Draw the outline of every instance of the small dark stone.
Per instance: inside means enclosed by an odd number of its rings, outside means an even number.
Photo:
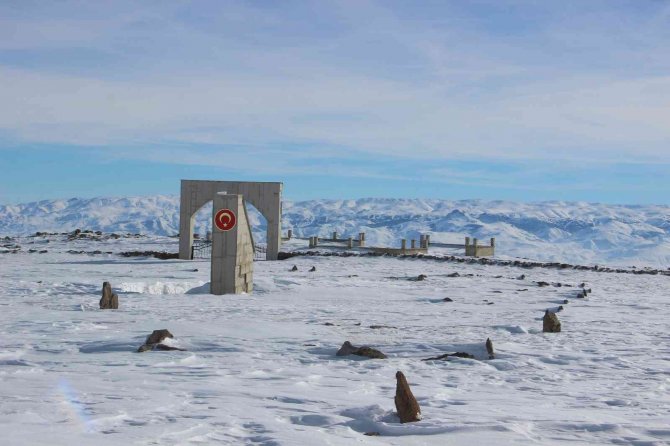
[[[311,272],[316,272],[316,267],[314,266],[308,271]]]
[[[118,309],[119,304],[118,299],[118,295],[112,293],[111,287],[110,283],[105,281],[102,288],[102,296],[99,302],[100,309]]]
[[[412,392],[403,373],[399,370],[396,374],[397,385],[396,386],[396,394],[394,400],[397,411],[397,413],[401,423],[414,422],[421,420],[421,411],[417,401]]]
[[[488,302],[487,305],[492,305],[495,303],[493,302]]]
[[[322,325],[329,326],[333,326],[336,325],[330,322],[326,322]]]
[[[375,431],[371,432],[365,432],[364,435],[369,436],[380,436],[380,433]]]
[[[198,272],[199,271],[196,267],[195,269],[191,270],[191,272]]]
[[[543,332],[554,333],[561,332],[561,324],[556,314],[551,312],[547,310],[543,318]]]
[[[445,302],[453,302],[453,299],[449,298],[450,297],[446,297],[442,300]]]
[[[153,349],[155,350],[170,351],[187,351],[185,350],[180,348],[159,343],[155,345]]]
[[[563,304],[568,304],[569,303],[568,299],[564,299],[563,302]]]
[[[367,346],[363,346],[358,349],[358,351],[354,352],[355,355],[360,356],[367,357],[373,359],[385,359],[388,357],[380,351],[376,349]]]
[[[186,350],[166,345],[161,343],[164,339],[169,338],[173,338],[173,335],[166,329],[161,329],[159,330],[154,330],[146,339],[144,344],[138,348],[137,352],[143,352],[153,350],[175,350],[184,351]]]
[[[517,280],[524,280],[526,278],[525,274],[523,274],[519,276],[518,275]]]
[[[438,360],[445,360],[450,358],[451,357],[456,357],[468,359],[475,359],[474,355],[470,354],[466,352],[454,352],[456,353],[451,353],[440,355],[436,357],[434,357],[423,359],[423,361]]]
[[[452,278],[460,277],[460,274],[457,272],[453,272],[455,273],[451,273],[446,276]]]
[[[379,325],[372,325],[368,327],[371,329],[378,329],[391,328],[395,329],[398,328],[393,326]]]
[[[155,330],[145,339],[145,344],[156,344],[162,342],[166,338],[175,338],[167,329],[161,329],[159,330]]]
[[[346,356],[352,354],[366,357],[374,359],[385,359],[388,357],[378,350],[367,346],[357,347],[353,346],[349,341],[345,341],[341,347],[336,354],[338,356]]]
[[[416,280],[418,281],[422,281],[426,279],[427,277],[427,276],[423,274],[419,274],[421,275],[417,276]]]
[[[541,281],[536,283],[539,285],[537,286],[542,287],[548,286],[551,285],[547,282]]]
[[[339,350],[337,351],[336,356],[346,356],[351,354],[359,348],[353,346],[349,341],[345,341]]]
[[[293,272],[298,271],[298,269],[297,265],[294,265],[291,269],[290,271]]]

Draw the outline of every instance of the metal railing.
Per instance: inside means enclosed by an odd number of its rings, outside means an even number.
[[[193,246],[192,245],[191,259],[207,259],[211,258],[212,242],[205,240],[195,240]],[[266,260],[267,246],[264,244],[255,244],[254,247],[254,261]]]

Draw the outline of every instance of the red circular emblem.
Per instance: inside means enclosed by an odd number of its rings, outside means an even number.
[[[229,209],[221,209],[215,214],[214,219],[214,223],[217,228],[222,231],[228,231],[234,228],[236,224],[236,217],[233,211]]]

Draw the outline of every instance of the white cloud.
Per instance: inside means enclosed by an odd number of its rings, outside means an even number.
[[[657,72],[668,46],[658,38],[665,35],[656,13],[644,22],[651,25],[640,35],[633,32],[642,19],[628,19],[619,24],[619,38],[626,44],[606,46],[603,23],[567,25],[572,15],[541,23],[524,34],[506,38],[477,22],[469,22],[453,3],[431,16],[403,18],[401,12],[377,4],[356,2],[285,11],[234,5],[184,19],[179,7],[145,6],[137,12],[126,6],[106,6],[110,11],[80,12],[70,19],[18,16],[13,19],[15,26],[0,32],[0,49],[43,51],[84,47],[112,60],[103,67],[91,67],[73,55],[73,64],[85,67],[68,69],[65,63],[0,65],[0,128],[20,141],[117,148],[121,146],[156,146],[153,150],[134,151],[126,156],[141,157],[189,144],[252,147],[257,156],[275,157],[275,147],[296,144],[309,151],[295,156],[321,156],[325,147],[342,147],[370,154],[417,158],[610,159],[670,161],[670,116],[670,78]],[[634,48],[648,48],[652,67],[616,69],[608,64],[626,59]],[[164,159],[178,163],[201,158],[180,148]],[[587,61],[603,47],[603,65]],[[301,19],[317,20],[322,13],[322,29]],[[594,21],[604,15],[596,11],[589,14]],[[611,21],[622,12],[603,14]],[[548,44],[547,54],[542,54],[542,43]],[[552,61],[552,51],[563,60]]]

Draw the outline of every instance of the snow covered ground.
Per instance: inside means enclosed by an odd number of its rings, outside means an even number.
[[[207,260],[185,261],[65,253],[69,251],[176,250],[176,240],[162,237],[98,241],[66,241],[56,237],[19,240],[39,248],[36,253],[0,254],[0,424],[3,444],[154,444],[371,445],[573,444],[670,445],[670,337],[668,333],[670,277],[460,264],[411,259],[376,258],[300,257],[282,262],[255,262],[255,292],[247,296],[212,296],[205,293],[210,268]],[[423,421],[401,425],[394,413],[395,371],[403,370],[422,409]],[[175,335],[174,344],[189,351],[134,353],[153,329],[167,328]],[[376,347],[390,356],[384,361],[334,355],[344,340]],[[565,298],[570,302],[558,313],[564,328],[560,334],[541,333],[543,310],[560,306]],[[98,310],[101,285],[107,279],[120,296],[120,310]],[[424,362],[420,359],[456,351],[468,351],[479,358]],[[484,341],[491,337],[497,359],[485,359]],[[594,291],[585,299],[576,298],[581,281]],[[539,287],[536,281],[559,282],[564,286]],[[409,280],[426,273],[425,281]],[[288,272],[295,263],[300,271]]]

